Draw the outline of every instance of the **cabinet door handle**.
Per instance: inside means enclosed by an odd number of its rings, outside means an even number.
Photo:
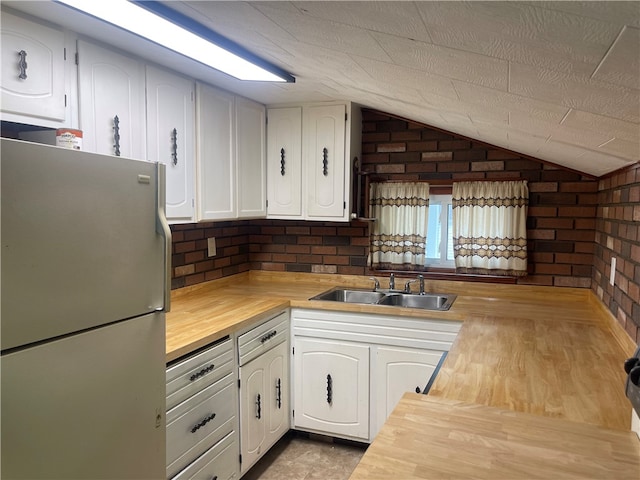
[[[178,129],[174,128],[171,133],[171,154],[172,162],[174,166],[177,166],[178,161],[177,148],[177,130]]]
[[[281,409],[281,380],[282,379],[278,378],[276,384],[276,396],[277,408],[280,409]]]
[[[212,413],[197,424],[192,427],[191,432],[191,433],[195,433],[196,431],[204,426],[211,421],[216,417],[216,413]]]
[[[212,371],[215,369],[215,366],[216,365],[212,364],[195,373],[190,376],[190,381],[194,381]]]
[[[328,374],[327,377],[327,403],[331,405],[332,403],[332,378],[330,374]]]
[[[27,79],[27,74],[26,72],[27,68],[27,64],[26,60],[27,52],[24,50],[22,50],[18,52],[19,60],[18,65],[20,72],[18,78],[22,79],[23,80]]]
[[[323,162],[322,160],[323,166],[323,175],[326,176],[328,175],[328,151],[326,147],[324,147],[322,152],[323,154]]]
[[[283,148],[281,148],[280,152],[281,158],[281,162],[280,160],[281,166],[281,175],[284,176],[285,174],[285,149]]]
[[[261,419],[261,395],[259,394],[258,393],[256,403],[257,409],[257,413],[256,417],[257,419]]]
[[[121,155],[120,148],[120,135],[119,118],[116,114],[113,119],[114,141],[115,155],[119,156]]]

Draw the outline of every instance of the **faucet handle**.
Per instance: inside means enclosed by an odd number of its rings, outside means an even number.
[[[376,291],[380,289],[380,283],[378,279],[374,277],[369,277],[370,280],[374,281],[374,291]]]

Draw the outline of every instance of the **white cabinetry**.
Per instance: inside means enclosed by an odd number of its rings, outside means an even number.
[[[375,350],[375,398],[377,417],[375,424],[375,430],[372,434],[372,439],[393,410],[404,393],[411,391],[422,393],[444,353],[440,351],[412,349],[397,347],[377,346]]]
[[[283,313],[238,337],[240,390],[241,472],[245,472],[279,439],[288,431],[290,426],[289,405],[289,326],[288,313]]]
[[[127,56],[85,41],[78,41],[79,105],[79,125],[83,133],[83,150],[91,152],[146,160],[145,86],[145,71],[142,63]]]
[[[334,103],[330,104],[268,109],[268,204],[267,213],[269,218],[300,218],[312,220],[348,221],[350,210],[350,187],[353,158],[360,156],[361,142],[361,110],[350,103]]]
[[[67,73],[66,68],[65,35],[63,31],[7,12],[3,10],[1,18],[1,99],[2,119],[15,122],[28,123],[51,127],[70,126],[66,94]],[[72,63],[72,51],[69,51],[70,63]]]
[[[268,207],[268,213],[270,217],[275,218],[302,217],[302,152],[301,148],[302,140],[302,107],[293,107],[291,108],[276,108],[268,110],[267,147],[268,171],[267,179]]]
[[[239,471],[238,442],[238,411],[236,377],[234,365],[233,341],[228,338],[217,344],[172,363],[167,369],[167,477],[179,479],[204,478],[213,478],[217,476],[218,480],[237,478]]]
[[[297,428],[368,441],[369,435],[369,345],[296,337],[294,343],[295,407],[294,423]]]
[[[265,127],[265,109],[263,105],[203,84],[197,84],[197,116],[198,220],[215,220],[266,216]]]
[[[151,161],[158,161],[166,165],[166,209],[168,221],[177,222],[193,222],[195,209],[194,181],[195,159],[195,138],[194,81],[151,66],[146,66],[147,158]]]
[[[241,97],[236,97],[235,103],[236,117],[236,149],[237,179],[237,201],[239,218],[254,218],[266,216],[266,183],[265,128],[266,120],[265,106]]]
[[[373,439],[401,396],[408,391],[425,390],[443,356],[450,349],[463,323],[456,321],[418,319],[304,309],[292,309],[292,330],[294,349],[294,424],[296,428],[343,437],[368,441]],[[341,394],[347,396],[346,405],[336,403]],[[342,381],[343,375],[349,378],[346,386]],[[327,401],[330,390],[332,403]]]

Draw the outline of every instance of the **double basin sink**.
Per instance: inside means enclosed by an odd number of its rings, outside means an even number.
[[[406,293],[399,291],[378,291],[354,289],[347,289],[340,287],[336,287],[311,298],[308,300],[315,300],[339,302],[345,303],[366,304],[393,306],[431,310],[445,311],[449,309],[456,298],[456,295],[450,294],[418,294]]]

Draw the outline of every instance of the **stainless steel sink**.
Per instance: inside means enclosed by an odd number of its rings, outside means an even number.
[[[362,304],[373,304],[391,306],[431,310],[438,310],[442,311],[449,310],[457,295],[447,294],[422,294],[424,295],[397,292],[395,291],[387,292],[353,289],[348,289],[336,287],[313,297],[309,300],[315,300]]]
[[[385,305],[434,310],[449,310],[457,295],[445,294],[426,294],[422,295],[416,294],[404,294],[388,294],[378,304]]]
[[[376,292],[369,290],[346,289],[340,288],[335,288],[311,298],[310,300],[323,300],[349,303],[372,304],[377,304],[381,299],[385,297],[385,294],[381,292]]]

